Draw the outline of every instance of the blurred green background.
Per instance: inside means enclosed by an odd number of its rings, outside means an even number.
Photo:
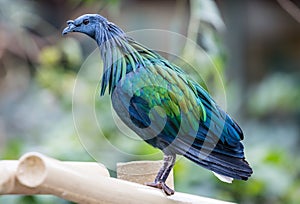
[[[100,83],[94,79],[101,71],[101,61],[98,53],[88,58],[97,47],[93,41],[85,36],[73,34],[66,37],[61,37],[61,31],[66,25],[65,21],[86,13],[99,13],[118,25],[126,31],[145,29],[162,29],[181,34],[196,42],[201,48],[190,47],[184,44],[170,43],[174,49],[192,65],[201,76],[194,75],[195,79],[212,84],[211,93],[222,106],[240,123],[245,135],[246,156],[255,171],[248,182],[236,181],[231,185],[220,182],[208,171],[184,159],[180,159],[175,166],[175,189],[179,191],[240,203],[300,203],[300,160],[299,156],[300,134],[300,19],[300,2],[285,0],[271,1],[249,0],[245,1],[173,0],[122,0],[104,1],[90,0],[83,1],[77,0],[38,0],[18,0],[12,1],[0,0],[0,159],[18,159],[24,152],[37,151],[61,160],[92,161],[97,160],[105,164],[110,159],[113,163],[144,159],[161,159],[162,155],[156,150],[144,143],[131,140],[118,131],[114,123],[100,121],[111,116],[109,97],[99,98],[99,93],[94,93]],[[90,70],[100,70],[95,74],[91,72],[81,76],[81,80],[87,81],[85,89],[91,91],[76,91],[82,107],[88,108],[94,102],[95,109],[105,139],[115,147],[115,151],[108,148],[99,132],[84,114],[80,117],[81,129],[85,129],[85,135],[78,136],[73,120],[72,107],[73,91],[78,74],[87,58]],[[0,196],[0,203],[68,203],[67,201],[51,196]],[[203,51],[207,53],[222,77],[224,87],[220,86],[220,81]],[[192,74],[196,71],[187,67],[186,71]],[[110,167],[111,175],[115,175],[114,169]],[[226,105],[222,93],[226,92]],[[83,147],[82,143],[92,145]]]

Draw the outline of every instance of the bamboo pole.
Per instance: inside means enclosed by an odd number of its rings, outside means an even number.
[[[16,173],[18,165],[18,161],[0,161],[0,195],[13,194],[22,194],[27,195],[42,194],[46,194],[48,193],[41,188],[32,188],[25,186],[20,183],[16,177]]]
[[[17,161],[0,161],[0,193],[3,194],[9,194],[13,191],[15,184],[15,171],[17,167],[18,163]]]
[[[226,202],[201,197],[177,192],[172,196],[166,196],[159,190],[146,186],[114,178],[110,178],[106,168],[95,163],[75,162],[63,162],[50,158],[38,153],[28,153],[21,157],[19,161],[0,161],[0,194],[51,194],[77,203],[88,204],[125,204],[146,203],[183,204],[191,203],[218,204],[225,204]]]
[[[21,157],[20,161],[10,161],[6,160],[0,161],[0,195],[9,194],[24,194],[28,195],[41,194],[51,194],[52,191],[49,192],[49,189],[42,187],[44,186],[35,187],[32,181],[27,181],[31,179],[39,178],[41,173],[47,171],[44,169],[39,169],[39,166],[35,166],[35,164],[40,165],[42,164],[40,162],[34,163],[34,159],[38,158],[47,162],[51,161],[55,163],[62,168],[71,169],[79,173],[79,174],[98,175],[109,177],[109,172],[102,164],[98,164],[94,162],[63,162],[50,158],[38,153],[29,153]],[[23,180],[28,183],[28,185],[20,183],[20,182],[17,178],[18,174],[22,180],[22,176],[29,176]],[[19,162],[24,160],[24,158],[29,159],[25,161],[25,165],[27,165],[27,170],[28,172],[23,173],[24,163]],[[28,168],[29,163],[32,168]],[[20,171],[17,174],[17,169]]]

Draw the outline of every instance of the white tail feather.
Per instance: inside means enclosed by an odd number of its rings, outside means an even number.
[[[222,181],[228,183],[232,183],[233,179],[233,178],[226,176],[218,174],[212,171],[215,176]]]

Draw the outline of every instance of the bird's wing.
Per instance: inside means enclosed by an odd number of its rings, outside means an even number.
[[[126,78],[130,80],[121,81],[122,87],[130,97],[131,108],[130,110],[131,118],[135,118],[136,122],[140,121],[142,126],[146,126],[152,123],[153,125],[152,129],[161,129],[160,125],[153,124],[163,122],[156,117],[154,121],[154,115],[151,113],[156,113],[163,118],[164,114],[168,118],[161,134],[166,138],[175,138],[179,135],[183,135],[185,140],[193,141],[196,148],[201,149],[204,141],[213,145],[208,149],[220,147],[220,151],[235,156],[241,157],[244,154],[242,148],[236,148],[243,137],[243,133],[237,124],[232,120],[230,116],[221,109],[204,89],[199,84],[188,77],[181,68],[169,62],[154,51],[150,50],[130,39],[127,39],[135,52],[125,55],[125,59],[138,58],[140,63],[133,63],[128,60]],[[224,147],[229,147],[228,150],[223,151]]]
[[[140,106],[147,104],[148,108],[152,109],[156,107],[161,107],[154,110],[162,117],[164,113],[170,119],[174,120],[174,126],[178,129],[180,124],[175,123],[182,114],[186,116],[187,121],[184,132],[188,134],[189,128],[197,132],[199,125],[199,121],[206,121],[206,113],[203,105],[199,99],[198,101],[194,91],[190,87],[190,86],[183,76],[168,68],[162,63],[156,63],[154,64],[148,64],[146,68],[142,67],[137,69],[135,73],[130,73],[126,76],[131,80],[125,80],[123,86],[124,89],[129,90],[129,94],[132,96],[141,98],[140,101],[141,102]],[[141,100],[144,100],[148,103],[142,103]],[[140,108],[144,109],[147,107],[142,107]]]
[[[168,140],[172,142],[176,136],[181,135],[189,143],[193,142],[200,150],[205,139],[212,144],[216,144],[220,141],[226,143],[234,144],[240,141],[240,137],[236,137],[236,132],[233,125],[238,127],[226,113],[216,106],[214,102],[206,91],[199,85],[187,77],[187,75],[177,67],[172,67],[163,60],[156,60],[138,68],[133,72],[128,73],[126,78],[131,80],[125,80],[121,83],[123,88],[131,98],[131,104],[130,113],[131,117],[140,127],[147,126],[152,122],[152,129],[157,129],[156,133]],[[161,123],[165,123],[165,128],[161,128]]]
[[[241,129],[238,125],[225,111],[221,109],[204,89],[199,85],[197,83],[193,82],[194,87],[197,91],[197,95],[198,97],[202,102],[207,114],[208,118],[208,120],[202,125],[212,130],[216,130],[213,132],[217,132],[217,128],[218,129],[222,130],[222,134],[220,134],[220,139],[223,143],[227,143],[230,145],[234,145],[240,141],[244,139],[243,133]]]

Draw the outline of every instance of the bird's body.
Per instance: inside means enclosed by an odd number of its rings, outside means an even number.
[[[101,87],[101,96],[108,89],[114,109],[123,122],[140,136],[144,140],[151,145],[162,150],[164,154],[164,165],[159,172],[154,182],[148,185],[164,189],[167,194],[174,194],[173,190],[169,189],[164,183],[175,162],[176,154],[182,155],[194,162],[214,172],[221,180],[229,182],[233,179],[247,180],[252,175],[252,170],[244,158],[244,148],[241,142],[243,138],[243,132],[235,121],[217,105],[207,92],[196,82],[189,78],[187,74],[177,66],[171,63],[154,51],[150,50],[129,37],[118,27],[101,16],[96,14],[82,15],[74,21],[68,21],[68,27],[64,30],[64,34],[72,31],[85,33],[96,40],[99,47],[104,64],[104,70]]]

